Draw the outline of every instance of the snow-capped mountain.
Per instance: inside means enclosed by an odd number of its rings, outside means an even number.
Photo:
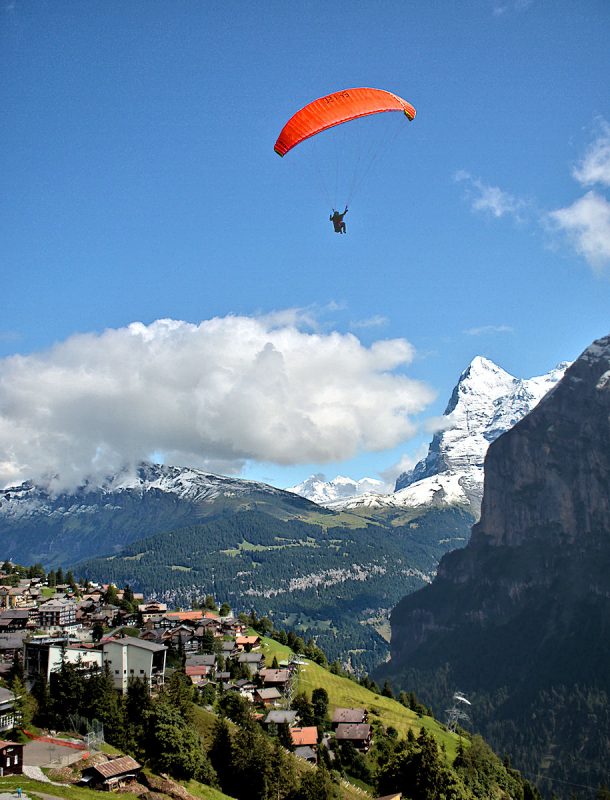
[[[529,413],[547,393],[563,376],[568,364],[562,363],[545,375],[524,379],[515,378],[488,359],[477,356],[462,374],[453,392],[437,432],[432,439],[426,458],[419,462],[414,469],[399,476],[394,493],[383,495],[370,493],[346,500],[339,499],[324,504],[331,508],[416,508],[422,506],[464,506],[478,516],[483,490],[483,463],[489,444]]]
[[[205,519],[244,510],[259,510],[279,517],[300,515],[316,508],[307,499],[262,483],[210,474],[197,469],[149,464],[142,464],[134,470],[126,470],[103,481],[91,481],[69,491],[53,491],[53,482],[43,486],[28,482],[0,491],[0,540],[4,554],[20,563],[70,563],[99,554],[115,552],[124,544],[156,533],[201,524]]]
[[[64,515],[68,513],[86,513],[119,501],[122,495],[141,496],[158,492],[195,503],[211,503],[221,497],[234,497],[247,496],[256,491],[271,495],[282,495],[283,491],[265,484],[207,473],[197,469],[153,464],[142,464],[133,470],[124,470],[97,483],[87,482],[70,492],[60,492],[29,482],[0,491],[0,516],[15,519],[23,517],[41,515]]]
[[[371,478],[364,478],[357,480],[342,476],[338,476],[332,480],[326,481],[324,476],[320,474],[315,474],[299,484],[286,490],[302,496],[320,505],[328,505],[334,502],[356,497],[372,493],[382,493],[385,486],[382,481]]]

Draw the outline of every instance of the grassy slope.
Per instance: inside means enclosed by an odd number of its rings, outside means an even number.
[[[99,800],[100,792],[82,787],[52,784],[33,780],[24,775],[0,777],[0,792],[9,792],[16,793],[16,788],[21,787],[27,796],[34,797],[44,794],[67,800]],[[127,792],[121,794],[121,800],[137,800],[137,795]]]
[[[210,744],[214,724],[217,718],[216,715],[196,705],[193,721],[193,725],[203,738],[206,748]],[[362,800],[363,794],[354,787],[347,781],[342,781],[340,787],[343,800]],[[227,796],[218,792],[215,794],[199,794],[192,789],[194,782],[182,782],[189,792],[195,796],[204,800],[223,800]],[[297,760],[296,765],[300,772],[312,769],[312,766],[305,761]],[[228,723],[233,732],[238,728],[228,719]],[[202,787],[210,792],[216,791],[206,787]],[[288,647],[283,649],[288,651]]]
[[[0,792],[7,792],[16,793],[17,787],[21,787],[26,795],[30,797],[39,797],[43,795],[48,795],[66,800],[99,800],[101,795],[99,791],[82,787],[52,784],[33,780],[24,775],[19,776],[11,776],[0,778]],[[194,781],[182,783],[190,794],[201,800],[233,800],[228,796],[213,788]],[[121,800],[138,800],[138,796],[128,792],[120,792]]]
[[[182,781],[181,783],[191,795],[202,800],[234,800],[221,791],[205,785],[193,780],[186,782]]]
[[[425,716],[421,717],[395,700],[376,694],[355,682],[332,673],[320,666],[306,659],[306,665],[300,667],[298,690],[305,691],[310,698],[312,690],[316,688],[323,688],[328,692],[330,711],[337,707],[363,707],[369,711],[369,721],[379,719],[385,727],[393,726],[403,738],[411,728],[416,736],[422,727],[432,734],[440,745],[444,745],[448,758],[452,762],[456,756],[459,737],[449,732],[435,719]],[[291,649],[269,638],[264,638],[263,645],[267,666],[270,666],[275,655],[279,661],[289,658],[292,653]]]

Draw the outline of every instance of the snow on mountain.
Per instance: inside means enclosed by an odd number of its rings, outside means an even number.
[[[414,508],[422,506],[464,506],[478,515],[483,491],[483,463],[489,444],[529,413],[547,393],[563,376],[568,364],[562,363],[545,375],[527,379],[515,378],[488,359],[477,356],[462,374],[452,394],[438,431],[433,438],[426,457],[410,471],[399,476],[393,493],[385,495],[368,494],[358,497],[324,504],[332,508]]]
[[[348,499],[371,493],[383,493],[385,486],[384,482],[371,478],[364,478],[357,480],[342,476],[338,476],[330,481],[326,481],[325,476],[317,473],[299,484],[286,490],[302,496],[318,504],[328,506],[337,501],[344,501]]]
[[[216,498],[246,496],[256,491],[271,495],[282,495],[282,490],[257,482],[215,475],[196,469],[145,463],[132,470],[125,470],[98,483],[85,483],[69,493],[54,491],[50,488],[27,482],[0,491],[0,515],[14,519],[35,515],[55,516],[68,513],[94,513],[99,505],[107,507],[124,494],[142,496],[150,493],[159,492],[195,503],[212,503]]]

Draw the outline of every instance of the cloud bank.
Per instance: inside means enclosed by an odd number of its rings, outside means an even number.
[[[168,463],[196,466],[215,472],[236,474],[248,460],[288,464],[345,460],[360,451],[374,451],[393,447],[415,434],[410,416],[422,410],[434,397],[428,386],[407,377],[400,370],[413,359],[414,349],[405,339],[379,340],[366,348],[353,334],[304,332],[298,314],[288,312],[264,317],[226,316],[194,324],[165,318],[148,325],[136,322],[124,328],[73,336],[47,351],[25,356],[15,355],[0,361],[0,484],[7,486],[29,479],[50,482],[54,488],[71,488],[86,478],[102,477],[124,466],[132,466],[157,454]]]

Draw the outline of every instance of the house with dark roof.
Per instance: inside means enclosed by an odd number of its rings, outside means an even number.
[[[264,663],[264,657],[262,653],[244,652],[239,654],[237,659],[239,664],[245,664],[251,675],[255,675],[260,669],[262,663]]]
[[[0,741],[0,777],[12,775],[19,775],[23,773],[23,751],[24,745],[19,743],[7,741]]]
[[[12,632],[17,630],[34,629],[37,627],[39,617],[37,608],[11,608],[0,611],[0,631]]]
[[[274,724],[278,725],[283,724],[287,724],[291,726],[295,725],[297,718],[297,712],[289,710],[270,710],[264,720],[264,724]]]
[[[188,653],[186,657],[186,666],[206,666],[211,668],[215,668],[217,658],[215,654],[192,654]]]
[[[287,669],[278,669],[267,668],[259,670],[259,674],[263,681],[265,687],[275,686],[280,689],[286,685],[290,679],[291,675],[290,671]]]
[[[368,712],[362,708],[355,708],[337,707],[333,712],[331,720],[334,729],[338,724],[359,724],[366,723],[368,719]]]
[[[336,733],[336,739],[340,742],[351,742],[357,748],[366,752],[370,747],[372,739],[372,727],[368,724],[348,724],[342,723],[337,726]]]
[[[259,688],[254,691],[254,700],[256,703],[260,703],[267,707],[268,706],[275,706],[281,700],[282,696],[279,690],[274,687],[268,688]]]
[[[87,768],[83,771],[80,783],[95,786],[109,790],[119,789],[137,780],[142,767],[136,760],[128,756],[121,756]]]

